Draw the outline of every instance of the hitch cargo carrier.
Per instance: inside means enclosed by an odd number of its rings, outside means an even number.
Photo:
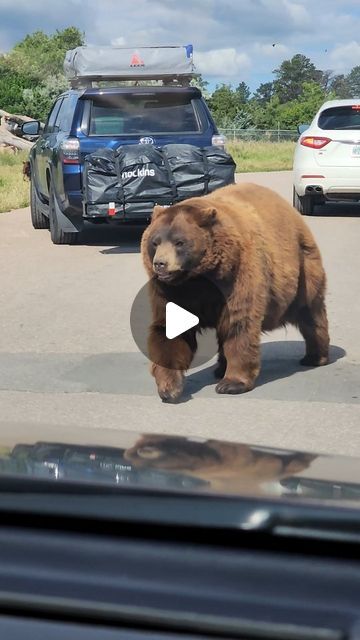
[[[193,45],[178,46],[136,47],[132,48],[124,47],[109,47],[81,46],[66,52],[64,64],[64,72],[73,87],[91,87],[95,83],[113,81],[119,82],[128,81],[159,80],[165,84],[175,82],[182,84],[188,84],[195,75],[193,61]]]
[[[112,218],[119,221],[133,221],[137,219],[149,219],[156,204],[168,206],[188,198],[204,195],[235,181],[235,161],[225,150],[215,146],[199,148],[192,145],[182,144],[169,144],[160,148],[145,144],[137,145],[120,145],[117,149],[103,148],[85,157],[84,172],[83,214],[85,218]]]

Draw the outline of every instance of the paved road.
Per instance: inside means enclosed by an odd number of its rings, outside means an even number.
[[[163,405],[157,397],[146,360],[136,349],[129,327],[129,314],[133,298],[146,280],[139,254],[140,231],[136,229],[119,230],[98,227],[87,230],[81,247],[53,246],[47,231],[33,231],[27,209],[0,215],[0,306],[1,320],[0,343],[0,394],[1,444],[11,444],[17,440],[28,441],[40,438],[85,442],[118,444],[120,430],[166,432],[241,440],[251,443],[360,455],[360,253],[360,229],[359,208],[323,208],[317,216],[308,220],[321,248],[329,282],[328,302],[332,348],[332,363],[326,368],[310,370],[302,369],[297,362],[303,351],[301,336],[291,328],[275,332],[263,338],[263,369],[256,390],[239,398],[215,395],[211,368],[190,372],[188,386],[191,397],[179,405]],[[283,173],[239,175],[238,180],[248,180],[273,187],[290,200],[291,194],[291,174]]]

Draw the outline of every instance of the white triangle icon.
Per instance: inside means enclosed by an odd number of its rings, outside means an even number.
[[[180,335],[190,329],[199,324],[199,318],[185,309],[174,303],[168,302],[166,305],[166,336],[168,339],[172,339]]]

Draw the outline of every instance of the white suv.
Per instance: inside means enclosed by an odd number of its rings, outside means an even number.
[[[293,204],[302,214],[311,215],[316,204],[321,204],[327,201],[360,201],[360,99],[356,99],[327,101],[321,106],[310,126],[302,125],[298,128],[300,135],[295,152],[293,170]]]

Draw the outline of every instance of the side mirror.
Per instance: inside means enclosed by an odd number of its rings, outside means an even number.
[[[299,126],[298,124],[297,130],[299,134],[300,135],[304,133],[309,127],[311,125],[307,124],[300,124]]]
[[[35,121],[31,121],[23,123],[21,127],[21,135],[26,136],[36,136],[40,135],[41,131],[41,125],[40,121],[34,120]]]

